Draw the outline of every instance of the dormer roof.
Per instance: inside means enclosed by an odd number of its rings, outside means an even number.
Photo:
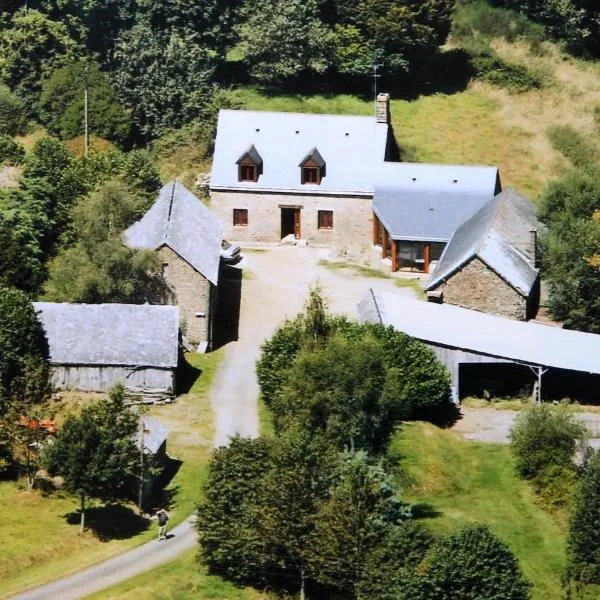
[[[248,150],[243,153],[236,162],[238,165],[245,162],[250,161],[257,166],[262,165],[262,158],[258,152],[254,144],[252,144],[248,149]]]
[[[303,168],[307,163],[311,162],[316,166],[322,169],[325,165],[325,161],[319,152],[316,147],[313,147],[307,155],[301,161],[298,166]]]

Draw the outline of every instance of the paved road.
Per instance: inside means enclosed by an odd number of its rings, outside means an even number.
[[[259,424],[257,402],[259,391],[255,370],[255,363],[262,343],[284,319],[294,317],[302,308],[311,285],[318,282],[328,298],[332,312],[356,316],[356,302],[371,286],[401,295],[413,295],[411,290],[397,288],[391,280],[366,278],[347,271],[337,272],[320,265],[319,261],[327,256],[325,251],[313,248],[275,247],[254,253],[250,252],[241,265],[247,273],[242,282],[239,330],[239,339],[225,346],[224,355],[211,389],[211,402],[215,417],[215,446],[226,445],[229,438],[237,433],[252,437],[259,436]],[[153,541],[85,570],[14,597],[13,600],[75,600],[115,585],[176,558],[180,554],[197,544],[191,518],[172,530],[173,537],[166,542]]]

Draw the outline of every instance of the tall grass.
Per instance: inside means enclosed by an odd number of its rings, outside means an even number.
[[[575,167],[585,167],[593,164],[597,162],[599,158],[599,150],[597,145],[590,137],[583,134],[570,125],[553,125],[548,128],[547,133],[552,146],[570,160]]]

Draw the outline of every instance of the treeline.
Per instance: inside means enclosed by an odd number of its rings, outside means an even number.
[[[511,550],[485,526],[472,525],[438,538],[416,519],[411,506],[402,499],[397,466],[388,454],[389,439],[402,420],[421,418],[452,418],[448,372],[424,344],[382,325],[359,324],[329,315],[317,289],[312,291],[304,313],[283,325],[263,346],[257,369],[263,399],[272,412],[276,435],[252,440],[237,437],[213,454],[197,521],[202,558],[211,570],[241,584],[275,591],[283,597],[300,592],[300,598],[383,600],[415,600],[467,598],[529,598],[530,589]]]
[[[447,40],[455,0],[355,0],[351,2],[335,0],[127,0],[119,3],[111,0],[37,0],[4,2],[0,20],[0,80],[15,97],[9,97],[6,90],[0,92],[0,129],[7,104],[19,117],[10,127],[18,129],[30,118],[41,122],[52,133],[64,139],[82,134],[83,88],[87,82],[90,101],[90,125],[95,134],[125,146],[154,139],[169,130],[209,116],[215,99],[227,103],[216,87],[232,62],[240,64],[256,83],[282,86],[300,82],[306,87],[315,76],[328,80],[343,77],[363,79],[372,75],[374,65],[390,76],[414,72]]]

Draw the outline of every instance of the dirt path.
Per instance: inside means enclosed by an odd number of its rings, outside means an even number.
[[[257,402],[259,393],[255,370],[255,365],[261,343],[287,318],[293,318],[303,307],[311,285],[319,283],[328,299],[331,311],[356,318],[356,305],[359,299],[370,287],[403,295],[414,295],[411,289],[398,288],[391,279],[371,278],[357,275],[351,270],[332,270],[319,264],[319,260],[328,258],[327,251],[308,247],[273,247],[268,249],[249,251],[239,267],[243,269],[242,292],[238,340],[228,345],[211,389],[211,402],[215,416],[215,446],[224,445],[234,433],[252,437],[259,436],[259,426]],[[197,544],[192,517],[171,531],[172,538],[165,542],[153,541],[71,576],[59,580],[14,597],[13,600],[75,600],[108,588],[174,559]]]

